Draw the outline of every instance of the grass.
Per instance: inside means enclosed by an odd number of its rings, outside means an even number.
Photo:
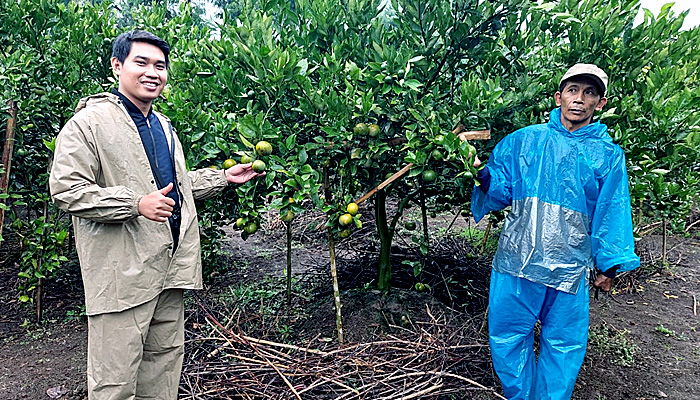
[[[612,364],[618,365],[626,367],[632,367],[635,363],[635,354],[639,351],[639,347],[632,342],[628,335],[630,333],[628,329],[619,330],[603,325],[604,326],[591,327],[589,331],[589,343],[603,354],[607,355]]]

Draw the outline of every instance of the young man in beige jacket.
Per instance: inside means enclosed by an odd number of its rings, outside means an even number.
[[[202,289],[199,229],[194,201],[214,196],[230,183],[244,183],[258,175],[248,164],[237,165],[224,171],[208,169],[187,172],[183,150],[169,119],[153,110],[152,103],[161,93],[167,81],[170,48],[167,43],[149,32],[136,30],[121,34],[114,42],[111,63],[119,82],[119,89],[81,99],[75,114],[58,135],[50,177],[50,190],[55,204],[72,215],[85,292],[88,321],[88,396],[89,400],[112,399],[176,399],[184,351],[184,314],[183,289]]]

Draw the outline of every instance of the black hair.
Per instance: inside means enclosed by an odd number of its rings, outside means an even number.
[[[603,89],[598,80],[590,76],[586,75],[578,75],[570,78],[560,83],[559,92],[563,92],[565,87],[566,87],[566,84],[577,78],[581,78],[581,77],[590,79],[591,83],[592,82],[596,89],[597,93],[601,98],[604,97],[604,93]]]
[[[134,42],[144,42],[156,46],[164,53],[166,64],[166,68],[169,67],[169,59],[170,47],[167,42],[150,32],[141,30],[133,30],[122,33],[118,36],[113,43],[112,56],[118,59],[122,63],[124,63],[131,50],[132,44]]]

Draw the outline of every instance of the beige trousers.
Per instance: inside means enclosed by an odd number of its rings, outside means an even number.
[[[89,400],[122,400],[151,399],[176,400],[184,353],[184,312],[183,289],[170,289],[162,292],[154,299],[146,303],[121,312],[101,314],[88,317],[88,362],[87,371]]]

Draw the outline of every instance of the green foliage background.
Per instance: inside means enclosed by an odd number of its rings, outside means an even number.
[[[64,249],[56,244],[65,228],[49,222],[53,235],[40,235],[26,223],[32,216],[45,215],[44,221],[61,221],[60,215],[46,200],[46,183],[51,143],[80,98],[115,85],[109,65],[112,39],[122,31],[136,27],[150,30],[167,40],[173,49],[168,88],[156,106],[172,119],[186,151],[189,168],[203,168],[252,152],[249,145],[263,139],[272,143],[276,152],[265,158],[269,170],[265,180],[226,191],[222,197],[199,204],[207,275],[215,269],[222,226],[237,218],[258,224],[262,213],[273,208],[301,212],[313,206],[328,213],[330,229],[338,230],[336,218],[344,212],[345,205],[409,162],[416,164],[407,178],[391,187],[396,197],[413,199],[422,186],[428,197],[427,206],[432,209],[444,203],[466,206],[473,182],[465,177],[469,160],[468,148],[450,132],[461,123],[468,129],[491,129],[493,139],[477,149],[484,156],[501,137],[523,126],[547,121],[560,75],[575,62],[595,63],[610,73],[609,103],[601,118],[627,155],[633,199],[645,216],[675,219],[678,228],[697,194],[700,144],[699,29],[680,31],[684,15],[673,15],[668,5],[656,16],[647,13],[643,24],[632,26],[640,5],[638,0],[557,1],[540,5],[524,0],[491,1],[285,0],[223,2],[223,22],[217,26],[202,19],[202,9],[185,3],[177,8],[163,4],[120,3],[120,11],[111,2],[80,3],[51,0],[0,0],[0,103],[13,98],[20,106],[10,191],[16,208],[27,207],[25,214],[12,213],[18,233],[37,242],[27,260],[56,259]],[[31,291],[31,280],[49,273],[41,262],[21,265]],[[375,138],[353,132],[355,123],[378,123],[381,133]],[[419,180],[422,170],[437,170],[439,179],[427,185]],[[446,160],[434,160],[428,155],[439,148]],[[329,191],[319,190],[328,176]]]

